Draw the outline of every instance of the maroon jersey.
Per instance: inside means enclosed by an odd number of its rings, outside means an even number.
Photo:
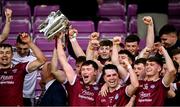
[[[20,63],[16,65],[11,67],[12,68],[4,69],[0,69],[0,105],[3,106],[12,106],[23,105],[23,97],[22,93],[23,87],[23,83],[26,72],[25,68],[26,68],[27,63]]]
[[[104,97],[100,95],[99,94],[96,100],[96,105],[99,106],[115,106],[113,107],[118,106],[124,106],[129,102],[130,98],[131,97],[128,97],[125,91],[126,87],[127,86],[121,87],[120,88],[116,90],[111,93],[110,92],[107,94],[108,95]]]
[[[68,84],[70,83],[66,84],[66,86],[67,90],[69,99],[69,105],[72,106],[94,106],[95,104],[95,100],[97,96],[100,89],[100,86],[96,85],[87,85],[82,82],[84,81],[80,81],[83,79],[81,79],[78,77],[77,77],[74,84],[72,85]]]
[[[169,86],[168,88],[163,85],[162,80],[163,79],[160,79],[156,81],[146,81],[140,80],[139,83],[140,85],[137,91],[135,92],[137,92],[136,97],[136,101],[135,105],[138,106],[163,106],[165,102],[164,102],[167,96],[167,91],[169,90]]]

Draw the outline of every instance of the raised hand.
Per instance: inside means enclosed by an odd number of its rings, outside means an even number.
[[[115,36],[113,39],[113,44],[115,45],[119,45],[121,42],[121,37],[119,36]]]
[[[166,50],[163,46],[160,46],[158,49],[159,54],[162,55],[163,55]]]
[[[150,16],[147,16],[143,17],[143,20],[146,25],[152,25],[153,23],[152,17]]]
[[[28,43],[32,42],[31,39],[30,35],[27,33],[23,32],[20,37],[22,41],[23,42],[28,44]]]
[[[124,59],[123,62],[124,66],[128,71],[129,67],[130,66],[131,66],[128,60],[129,59]]]
[[[99,38],[99,33],[97,32],[93,32],[92,34],[91,32],[90,39],[91,40],[98,40]]]
[[[107,84],[105,83],[101,88],[101,90],[99,92],[100,95],[104,97],[107,96],[108,91],[109,92]]]
[[[76,38],[76,37],[78,33],[77,29],[73,28],[71,29],[69,29],[69,37],[70,39],[75,38]]]
[[[97,40],[91,40],[90,44],[91,42],[91,47],[93,47],[93,49],[97,48],[101,45],[99,45],[99,41]]]
[[[8,21],[11,20],[12,14],[12,10],[7,8],[5,10],[5,15],[7,20],[8,18]]]

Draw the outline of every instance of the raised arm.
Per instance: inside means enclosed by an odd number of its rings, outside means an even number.
[[[73,83],[77,75],[71,66],[68,62],[66,56],[62,45],[61,38],[63,34],[61,33],[57,41],[57,52],[58,58],[62,67],[66,74],[67,78],[67,79],[72,86],[73,84]]]
[[[28,72],[32,72],[37,69],[42,65],[45,63],[46,59],[46,58],[42,52],[33,42],[30,37],[27,33],[22,33],[20,37],[23,42],[26,43],[27,43],[27,44],[30,48],[34,54],[37,59],[33,61],[29,64],[28,65]]]
[[[99,37],[99,33],[97,32],[93,32],[90,36],[90,38],[88,46],[86,52],[86,60],[93,60],[95,58],[97,49],[99,47],[99,43],[98,39]]]
[[[140,58],[148,58],[152,50],[152,48],[144,47],[146,48],[142,49],[138,56],[138,60]]]
[[[138,56],[138,58],[148,58],[150,54],[150,52],[154,44],[154,26],[153,22],[152,17],[149,16],[145,16],[143,19],[144,24],[148,25],[147,26],[147,32],[146,43],[146,47],[142,50],[141,51]]]
[[[62,83],[65,82],[66,78],[65,72],[62,71],[57,69],[58,62],[57,61],[57,51],[55,48],[53,51],[53,55],[51,61],[51,72],[55,77],[58,81]]]
[[[85,56],[85,54],[81,47],[80,46],[76,38],[77,34],[78,36],[78,31],[75,29],[69,29],[69,35],[70,41],[72,45],[73,50],[75,53],[76,57],[83,56]]]
[[[6,20],[5,25],[3,29],[2,34],[0,36],[0,43],[1,43],[8,38],[8,36],[10,31],[10,27],[12,12],[12,10],[7,8],[5,11]]]
[[[177,72],[174,66],[173,62],[165,48],[162,46],[159,48],[160,53],[164,56],[167,67],[167,69],[168,69],[163,78],[164,85],[166,86],[170,86],[170,84],[174,81],[176,76],[176,72]]]
[[[154,26],[152,17],[148,16],[145,16],[143,19],[144,22],[147,26],[147,32],[146,43],[146,47],[151,48],[153,47],[154,41]]]
[[[112,54],[111,59],[113,64],[117,66],[119,73],[120,76],[123,80],[127,77],[128,73],[126,69],[122,67],[119,63],[118,53],[118,49],[120,45],[119,45],[121,42],[121,37],[116,36],[116,37],[113,38],[113,43]]]
[[[139,86],[139,82],[137,76],[133,70],[131,64],[130,65],[128,61],[125,61],[125,66],[126,64],[127,69],[129,72],[130,76],[130,80],[131,84],[128,85],[126,91],[127,89],[127,94],[130,96],[134,95],[135,92]]]

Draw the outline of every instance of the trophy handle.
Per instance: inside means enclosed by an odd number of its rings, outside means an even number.
[[[48,41],[49,40],[53,39],[55,35],[59,32],[66,32],[70,25],[70,23],[66,16],[64,16],[64,13],[63,15],[59,9],[57,12],[51,12],[48,16],[45,21],[42,22],[42,24],[40,24],[39,29],[40,32],[43,32],[45,37],[47,37]]]
[[[70,26],[70,22],[64,14],[63,15],[59,9],[58,11],[54,12],[53,10],[48,16],[39,26],[39,32],[43,32],[45,37],[48,39],[46,40],[50,40],[49,41],[54,39],[55,41],[55,46],[57,49],[57,41],[58,37],[57,39],[56,35],[58,32],[62,32],[67,33]],[[65,41],[66,42],[65,38],[66,40],[65,36],[67,35],[64,35],[61,39],[62,43],[65,45],[66,45]]]

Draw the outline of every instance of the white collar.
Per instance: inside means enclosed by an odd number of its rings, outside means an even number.
[[[47,83],[46,83],[45,87],[46,91],[55,80],[54,78],[53,80],[52,80]]]

